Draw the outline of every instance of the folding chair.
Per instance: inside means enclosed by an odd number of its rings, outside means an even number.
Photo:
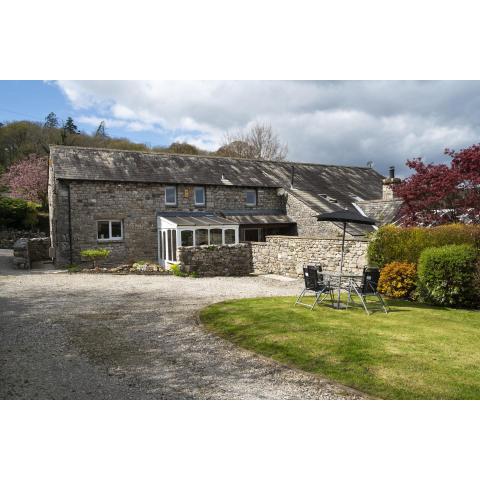
[[[323,301],[329,294],[332,304],[334,303],[333,290],[329,282],[325,282],[323,275],[321,273],[321,266],[308,265],[303,267],[303,272],[305,287],[296,300],[295,305],[301,305],[309,308],[312,310],[315,306]],[[303,303],[301,301],[306,293],[310,291],[315,295],[315,300],[313,304]]]
[[[375,267],[364,267],[361,283],[359,286],[352,278],[348,293],[347,309],[350,303],[354,304],[354,302],[351,294],[353,289],[360,299],[363,306],[367,314],[372,313],[367,309],[366,298],[368,296],[375,296],[379,301],[385,313],[388,313],[388,308],[379,292],[378,293],[377,287],[380,275],[379,269]]]

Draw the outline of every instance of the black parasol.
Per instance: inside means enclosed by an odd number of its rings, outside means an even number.
[[[338,297],[337,308],[340,308],[340,292],[343,268],[345,236],[347,223],[370,225],[375,225],[376,221],[374,219],[367,217],[356,211],[346,210],[340,210],[336,211],[323,213],[317,216],[317,221],[328,221],[332,222],[343,223],[343,229],[342,244],[340,268],[340,273],[338,293]]]

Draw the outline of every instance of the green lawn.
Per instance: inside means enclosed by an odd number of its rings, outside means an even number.
[[[390,301],[391,312],[387,315],[378,311],[368,317],[360,308],[338,311],[321,304],[312,311],[293,305],[294,297],[278,297],[229,301],[212,305],[201,311],[201,319],[207,328],[243,347],[309,372],[314,372],[377,397],[392,399],[480,399],[480,311],[459,310],[433,307],[401,301]]]

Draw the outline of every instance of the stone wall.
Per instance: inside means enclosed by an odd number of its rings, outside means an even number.
[[[211,246],[189,247],[179,247],[176,254],[183,272],[190,273],[194,272],[201,276],[238,276],[247,275],[253,271],[252,258],[250,245],[245,243],[234,245]]]
[[[195,272],[201,276],[227,276],[246,275],[253,272],[258,273],[269,273],[292,276],[302,275],[302,268],[304,264],[313,263],[321,264],[324,270],[338,271],[341,257],[341,239],[288,237],[284,236],[268,236],[266,242],[255,242],[229,246],[178,247],[177,255],[182,270],[188,273]],[[345,244],[344,271],[356,273],[360,273],[366,264],[367,241],[346,239]]]
[[[50,237],[39,237],[37,238],[32,238],[28,240],[28,249],[31,262],[40,260],[44,260],[49,259]]]
[[[177,206],[165,206],[165,185],[153,183],[84,181],[55,181],[54,172],[50,169],[49,195],[52,244],[55,248],[55,264],[60,265],[81,262],[80,251],[84,249],[97,248],[108,248],[111,252],[106,264],[113,265],[140,260],[157,261],[156,211],[208,211],[226,209],[238,210],[279,209],[283,206],[283,198],[277,195],[277,189],[271,188],[257,189],[258,201],[256,207],[245,207],[245,188],[229,186],[206,186],[206,205],[201,207],[194,205],[193,191],[194,185],[177,185]],[[123,224],[123,239],[119,241],[97,241],[97,220],[121,220]],[[71,234],[72,257],[70,260],[70,228]]]
[[[271,273],[285,275],[302,275],[302,265],[309,263],[319,263],[324,270],[338,271],[341,258],[341,239],[335,238],[307,238],[280,236],[270,236],[263,242],[250,243],[253,271],[260,273]],[[368,243],[366,240],[357,240],[345,239],[344,271],[360,273],[367,262],[366,255]]]
[[[15,242],[13,247],[14,255],[14,264],[18,266],[22,265],[25,268],[30,268],[33,262],[41,260],[45,260],[49,258],[50,237],[41,237],[37,238],[23,238],[19,239]]]
[[[45,233],[37,231],[12,229],[0,229],[0,249],[12,249],[16,241],[22,238],[45,237]]]

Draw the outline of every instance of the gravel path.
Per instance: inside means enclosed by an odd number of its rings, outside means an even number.
[[[316,399],[361,398],[361,395],[321,378],[291,369],[238,348],[206,331],[196,323],[196,312],[205,305],[230,298],[296,294],[302,285],[297,281],[282,281],[276,278],[258,277],[194,279],[169,276],[156,276],[48,273],[37,274],[12,270],[10,251],[0,251],[0,398],[27,399]]]

